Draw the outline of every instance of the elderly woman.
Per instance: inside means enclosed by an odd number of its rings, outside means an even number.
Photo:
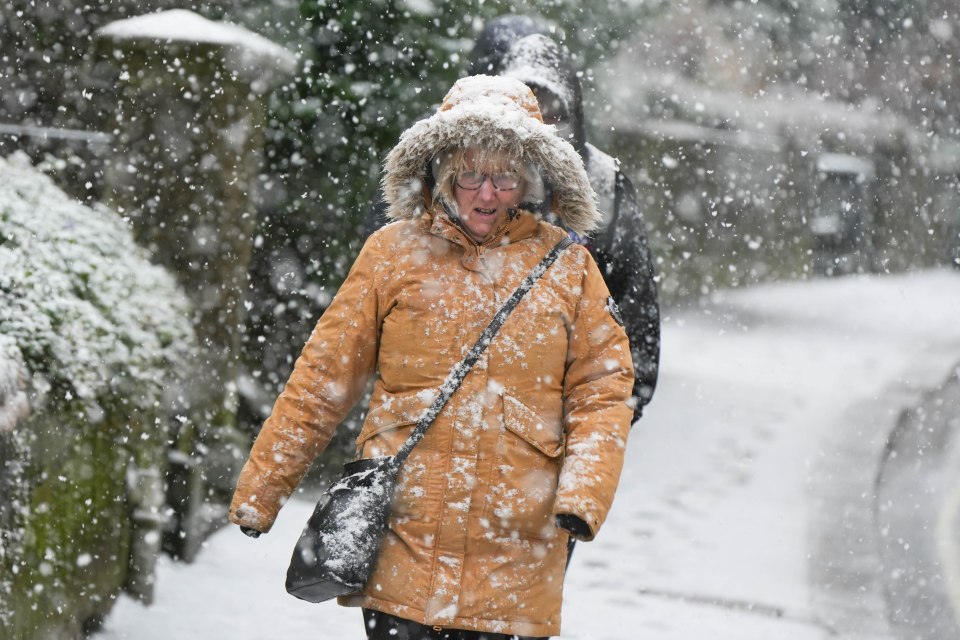
[[[369,638],[526,638],[558,635],[568,538],[593,539],[609,511],[622,466],[632,410],[633,372],[628,341],[599,271],[585,248],[575,245],[565,250],[517,307],[403,466],[387,532],[372,576],[360,593],[340,599],[342,605],[363,607]],[[370,236],[336,297],[321,318],[253,448],[240,477],[229,518],[249,530],[268,532],[279,510],[372,377],[375,383],[369,411],[356,443],[361,457],[395,454],[445,378],[525,276],[566,233],[535,215],[546,197],[553,213],[569,228],[588,233],[600,220],[580,156],[543,121],[533,93],[516,79],[476,76],[457,81],[437,113],[407,130],[387,159],[384,181],[390,216],[396,221]]]

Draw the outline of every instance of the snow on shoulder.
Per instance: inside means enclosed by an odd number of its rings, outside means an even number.
[[[560,45],[544,34],[532,34],[517,41],[508,51],[503,62],[505,69],[505,76],[517,79],[525,83],[534,83],[551,92],[571,110],[576,98],[570,85],[563,76],[564,55]]]

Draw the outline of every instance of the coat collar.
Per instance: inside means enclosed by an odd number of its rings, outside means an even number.
[[[429,231],[431,235],[444,239],[458,246],[463,250],[461,261],[465,268],[475,271],[482,271],[484,267],[484,254],[492,249],[515,243],[533,236],[537,229],[539,221],[536,215],[526,210],[519,210],[517,215],[507,220],[504,224],[494,231],[488,239],[482,243],[478,243],[468,236],[459,223],[452,219],[441,205],[437,204],[424,216],[429,226]]]

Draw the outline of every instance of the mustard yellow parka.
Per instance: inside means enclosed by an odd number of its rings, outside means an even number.
[[[631,414],[632,367],[628,342],[599,271],[587,250],[576,244],[565,251],[518,306],[403,466],[387,534],[373,575],[361,594],[340,599],[342,605],[367,607],[428,625],[528,636],[558,635],[568,534],[555,526],[555,514],[576,514],[589,525],[592,539],[608,514],[620,474]],[[533,94],[516,80],[478,76],[458,81],[438,114],[408,129],[386,163],[385,187],[395,221],[370,237],[336,296],[319,321],[242,470],[230,510],[230,521],[267,532],[281,507],[372,377],[375,383],[370,408],[356,444],[363,458],[395,453],[452,368],[463,357],[501,305],[539,261],[567,232],[519,209],[480,246],[455,221],[455,209],[435,201],[421,183],[434,155],[457,145],[498,144],[537,168],[552,195],[555,213],[576,231],[587,231],[597,216],[579,155],[540,120]]]

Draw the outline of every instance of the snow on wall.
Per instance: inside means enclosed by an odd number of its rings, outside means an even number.
[[[94,409],[100,396],[123,396],[141,407],[152,407],[162,399],[162,391],[171,371],[187,371],[190,347],[195,343],[188,302],[170,274],[149,262],[147,253],[136,245],[129,228],[117,214],[103,207],[89,208],[69,198],[47,177],[32,168],[23,154],[0,160],[0,334],[14,342],[32,379],[32,401],[36,404],[47,390],[64,395],[56,400],[77,400]]]

